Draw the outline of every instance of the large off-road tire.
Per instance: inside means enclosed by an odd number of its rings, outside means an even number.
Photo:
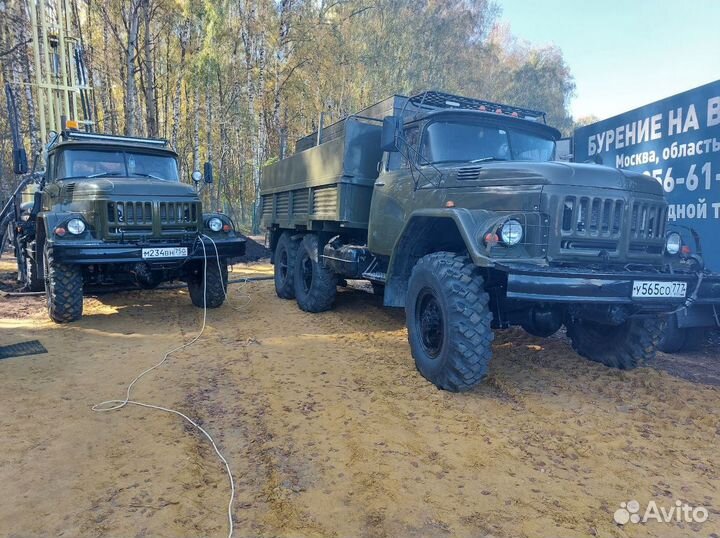
[[[218,268],[218,261],[214,258],[208,258],[206,262],[206,280],[202,265],[201,270],[198,275],[192,275],[188,280],[188,289],[192,303],[196,307],[218,308],[222,305],[226,297],[228,278],[228,272],[226,260],[221,259]]]
[[[333,304],[337,293],[338,275],[322,265],[319,255],[319,240],[316,234],[306,234],[301,242],[295,262],[294,271],[294,282],[295,296],[299,307],[305,311],[315,313],[329,310]]]
[[[679,327],[677,315],[673,314],[668,316],[666,325],[662,333],[662,335],[658,348],[665,353],[672,353],[696,351],[702,348],[707,336],[706,327]]]
[[[284,299],[295,299],[294,270],[297,255],[300,245],[300,240],[293,240],[289,232],[283,232],[280,237],[276,246],[274,257],[274,276],[275,288],[277,296]]]
[[[63,323],[75,321],[82,317],[83,309],[83,278],[80,266],[64,264],[55,262],[46,244],[44,251],[44,264],[46,279],[45,289],[49,316],[55,323]]]
[[[631,319],[618,326],[605,325],[590,321],[577,320],[566,323],[567,334],[571,341],[573,349],[583,357],[610,367],[621,369],[633,369],[644,365],[655,357],[660,341],[665,323],[664,319],[657,317]]]
[[[488,306],[489,296],[484,290],[484,282],[479,270],[467,256],[444,252],[423,256],[413,269],[409,283],[405,309],[409,343],[417,368],[423,376],[439,388],[454,392],[466,391],[479,383],[487,373],[492,353],[491,345],[494,335],[491,328],[492,314]]]
[[[667,319],[666,325],[663,331],[658,347],[659,350],[668,353],[675,353],[681,351],[685,345],[687,334],[686,330],[678,326],[677,314],[671,314]]]
[[[37,259],[34,261],[26,257],[25,260],[26,264],[25,279],[25,287],[32,292],[40,292],[45,290],[45,279],[43,263],[43,259]],[[38,256],[37,251],[35,256]]]

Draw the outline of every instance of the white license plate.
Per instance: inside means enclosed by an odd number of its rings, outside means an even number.
[[[633,281],[632,294],[632,298],[649,298],[653,297],[664,298],[682,298],[686,297],[687,291],[687,283],[674,281]]]
[[[142,255],[143,259],[154,258],[187,257],[188,251],[187,247],[171,247],[167,248],[142,248]]]

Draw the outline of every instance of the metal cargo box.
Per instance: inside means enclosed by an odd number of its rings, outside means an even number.
[[[282,228],[311,227],[315,221],[331,221],[342,227],[367,228],[373,184],[378,175],[378,164],[383,156],[380,147],[381,121],[353,116],[338,124],[338,134],[332,139],[291,156],[264,168],[261,183],[262,211],[261,221],[264,226],[276,225]]]

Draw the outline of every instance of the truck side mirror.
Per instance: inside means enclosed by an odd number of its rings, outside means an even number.
[[[213,182],[213,168],[211,163],[209,162],[205,162],[204,165],[204,180],[206,184],[212,184]]]
[[[16,175],[20,175],[28,173],[28,163],[26,151],[24,148],[21,147],[13,150],[13,170]]]
[[[396,116],[388,116],[383,119],[383,123],[381,137],[381,150],[387,152],[398,152],[397,141],[397,135],[400,129],[400,118]]]

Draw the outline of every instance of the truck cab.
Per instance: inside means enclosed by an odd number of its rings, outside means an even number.
[[[200,307],[217,307],[224,301],[227,282],[227,259],[244,254],[245,240],[237,234],[230,217],[217,213],[204,213],[197,190],[201,177],[195,174],[196,187],[179,182],[177,157],[164,140],[123,137],[66,130],[56,136],[47,147],[45,172],[37,176],[31,203],[22,204],[19,210],[21,214],[14,238],[20,277],[31,291],[46,291],[50,318],[57,322],[75,321],[81,317],[83,288],[88,285],[135,283],[144,288],[154,288],[164,281],[186,280],[193,304]]]
[[[672,270],[667,257],[678,237],[666,231],[667,207],[660,184],[645,175],[588,164],[555,162],[555,144],[561,133],[545,124],[542,112],[433,91],[406,98],[397,96],[388,103],[344,120],[343,129],[330,125],[326,139],[267,169],[262,202],[275,252],[276,288],[280,297],[295,297],[301,309],[314,312],[331,307],[339,279],[360,278],[370,280],[386,306],[405,308],[411,352],[421,373],[440,388],[456,391],[470,389],[486,375],[494,329],[520,325],[531,334],[546,337],[565,327],[575,349],[583,356],[611,367],[635,368],[653,357],[664,323],[663,314],[682,307],[697,292],[697,274]],[[335,161],[343,164],[330,185],[327,166]],[[311,200],[296,209],[295,199]]]

